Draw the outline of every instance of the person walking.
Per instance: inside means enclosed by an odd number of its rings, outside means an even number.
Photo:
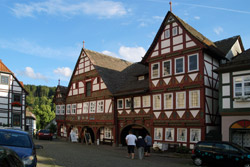
[[[130,130],[128,135],[127,135],[125,139],[126,139],[127,146],[128,150],[128,157],[129,159],[131,155],[131,159],[134,159],[134,148],[136,145],[137,137],[133,134],[132,130]]]
[[[142,160],[144,156],[144,149],[146,145],[144,139],[143,141],[142,136],[139,136],[137,141],[136,144],[138,151],[138,155],[140,160]]]
[[[145,140],[146,145],[145,150],[145,157],[151,156],[150,155],[150,149],[152,145],[152,140],[151,136],[147,133],[147,134],[144,140]]]

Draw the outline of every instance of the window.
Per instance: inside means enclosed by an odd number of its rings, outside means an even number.
[[[164,61],[163,64],[163,76],[167,76],[171,75],[171,60],[167,60],[169,61]]]
[[[174,132],[174,128],[166,128],[165,131],[165,141],[174,141],[175,136]]]
[[[118,109],[123,109],[123,99],[118,99],[117,102],[118,107],[117,105]]]
[[[64,114],[65,112],[65,105],[61,105],[61,114]]]
[[[87,82],[86,85],[86,95],[87,97],[91,96],[91,82]]]
[[[152,64],[151,68],[152,66],[151,70],[152,72],[151,78],[159,78],[159,63],[156,63]]]
[[[69,114],[71,113],[71,105],[69,104],[67,104],[66,109],[66,113]]]
[[[234,96],[237,97],[246,96],[250,96],[250,75],[246,76],[236,77],[234,79]]]
[[[9,81],[9,77],[7,76],[3,76],[2,74],[1,79],[1,84],[5,84],[8,85]]]
[[[104,131],[104,138],[111,139],[112,135],[111,137],[112,132],[111,134],[111,129],[109,128],[105,128]]]
[[[172,35],[175,36],[178,34],[178,29],[177,28],[179,27],[173,27],[172,30]]]
[[[13,94],[13,102],[20,102],[21,104],[21,95],[19,94]]]
[[[163,128],[154,128],[154,140],[162,140],[163,136]]]
[[[188,58],[188,65],[189,63],[188,70],[189,72],[193,71],[197,71],[198,69],[198,55],[196,54],[194,55],[189,55]]]
[[[177,141],[180,142],[186,142],[187,140],[187,129],[185,128],[177,128]]]
[[[165,94],[164,95],[164,109],[173,109],[173,93],[167,93]]]
[[[57,105],[56,108],[56,113],[59,114],[60,114],[60,105]]]
[[[142,76],[138,76],[138,80],[141,81],[141,80],[145,80],[145,76],[143,74]]]
[[[140,108],[141,106],[141,98],[139,97],[134,97],[134,108]]]
[[[190,142],[196,143],[201,140],[201,129],[190,129]]]
[[[96,105],[96,101],[92,101],[91,103],[90,101],[90,113],[95,113]]]
[[[184,73],[184,57],[179,58],[175,59],[175,72],[176,74],[183,73]]]
[[[131,98],[126,98],[125,101],[125,108],[131,108]]]
[[[143,107],[150,107],[151,103],[150,105],[150,96],[143,96]]]
[[[13,114],[13,126],[21,126],[21,116],[16,114]]]
[[[176,95],[176,99],[177,97],[176,102],[176,108],[185,108],[186,107],[185,103],[186,97],[186,93],[184,92],[177,92]]]
[[[170,36],[170,30],[168,29],[166,30],[165,31],[165,38],[169,38]]]
[[[97,104],[97,112],[102,113],[104,112],[104,100],[100,100],[102,101],[98,101]]]
[[[160,110],[161,108],[161,94],[157,94],[159,95],[153,95],[153,110]]]
[[[189,107],[192,108],[196,108],[200,107],[200,91],[198,90],[194,90],[196,91],[190,91],[189,94]]]
[[[83,102],[83,113],[88,113],[89,107],[89,102],[85,102],[84,104]]]
[[[72,107],[72,114],[75,114],[76,112],[76,104],[73,104]]]

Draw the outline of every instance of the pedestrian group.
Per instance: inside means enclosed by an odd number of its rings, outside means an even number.
[[[148,133],[144,139],[143,140],[142,136],[138,136],[138,140],[137,137],[133,134],[132,130],[130,130],[128,135],[127,135],[125,139],[126,139],[127,146],[128,150],[128,158],[134,159],[135,155],[134,151],[136,146],[138,151],[138,156],[141,161],[144,157],[145,154],[145,158],[146,157],[150,156],[150,148],[152,145],[152,139],[150,135]]]

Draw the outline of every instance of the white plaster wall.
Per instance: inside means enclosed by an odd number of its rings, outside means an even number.
[[[173,45],[179,44],[183,42],[183,37],[184,36],[180,35],[173,38]]]
[[[112,101],[111,99],[107,99],[106,101],[105,99],[105,113],[109,113],[109,108]],[[112,109],[112,105],[111,108]],[[112,110],[110,111],[112,112]]]
[[[222,83],[225,84],[230,82],[230,73],[222,73]]]
[[[250,70],[243,70],[245,71],[241,71],[233,72],[233,75],[237,75],[246,74],[250,74]]]
[[[105,84],[106,83],[101,83],[101,89],[106,89],[107,88]]]
[[[151,57],[159,56],[158,55],[158,51],[156,51],[152,53]]]
[[[173,49],[174,51],[183,49],[183,44],[179,44],[181,45],[174,46]]]
[[[161,54],[169,53],[170,52],[170,48],[165,48],[167,49],[162,49],[161,52]]]
[[[191,42],[187,42],[186,45],[187,49],[189,47],[197,46],[196,45],[192,40]]]
[[[204,56],[204,60],[208,61],[208,62],[212,63],[212,59],[210,55],[209,57],[209,55],[205,53]]]
[[[230,109],[230,98],[223,98],[222,101],[222,108],[225,109]]]
[[[229,141],[229,129],[231,125],[235,122],[239,121],[240,120],[250,120],[250,116],[222,116],[222,140],[225,141]]]
[[[99,84],[97,85],[93,85],[93,91],[95,91],[99,90]]]
[[[161,48],[169,47],[170,45],[170,39],[168,39],[161,42]]]
[[[222,96],[230,96],[230,86],[228,85],[226,86],[222,86]]]
[[[250,101],[233,101],[233,108],[250,108]]]

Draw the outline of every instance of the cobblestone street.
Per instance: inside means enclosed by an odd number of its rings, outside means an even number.
[[[190,158],[181,158],[171,156],[166,153],[152,153],[152,157],[147,157],[143,160],[139,160],[137,155],[134,160],[126,158],[127,154],[126,147],[114,147],[103,145],[99,146],[93,145],[86,145],[78,143],[70,143],[56,139],[52,141],[42,140],[34,140],[35,144],[43,146],[43,149],[37,149],[38,161],[38,167],[86,167],[109,167],[113,166],[126,167],[187,167],[194,166]]]

